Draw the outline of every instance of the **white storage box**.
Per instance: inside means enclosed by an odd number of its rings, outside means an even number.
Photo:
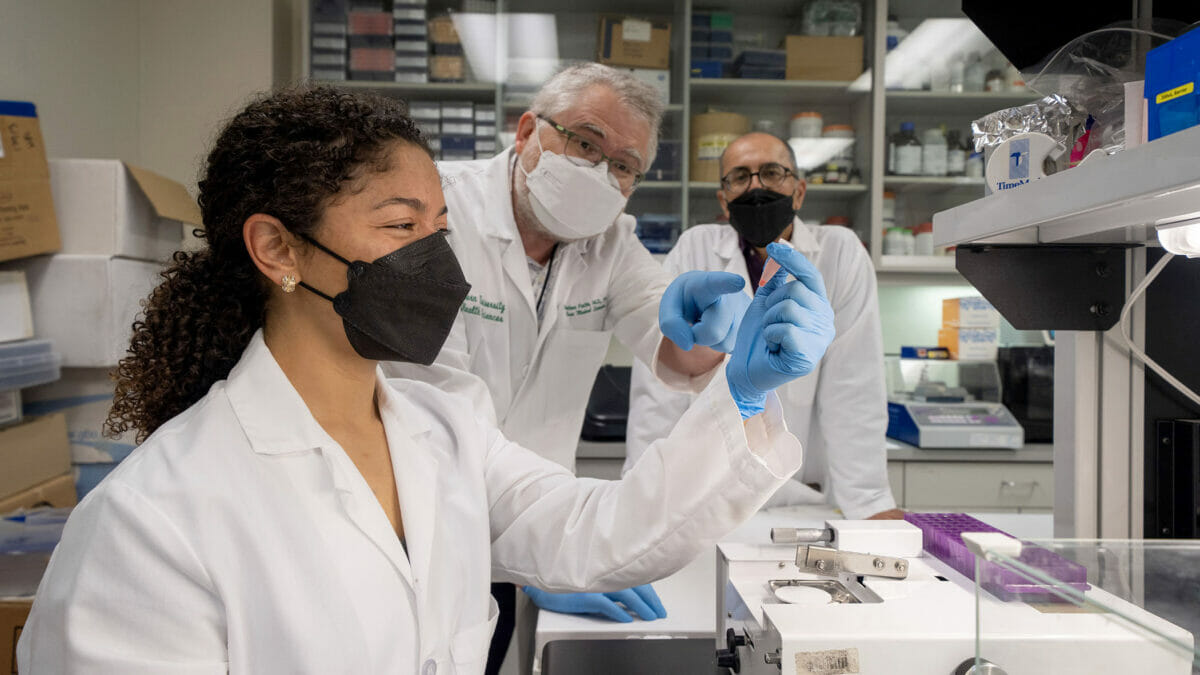
[[[140,311],[140,304],[160,280],[158,275],[164,267],[159,263],[91,255],[55,255],[32,258],[8,264],[5,269],[22,269],[26,272],[38,336],[51,339],[62,356],[62,365],[68,367],[113,367],[127,351],[134,320]]]
[[[69,368],[63,370],[57,382],[23,391],[25,416],[48,415],[58,413],[65,414],[72,464],[111,464],[124,459],[136,446],[133,431],[113,440],[103,435],[103,426],[112,404],[115,387],[108,368]]]
[[[53,345],[50,340],[40,339],[0,344],[0,391],[17,390],[57,381],[60,376],[61,356],[53,351]]]
[[[50,161],[51,188],[62,241],[61,253],[117,256],[145,260],[165,261],[182,245],[184,224],[200,226],[201,220],[199,208],[182,185],[150,171],[114,160],[59,159]]]
[[[31,308],[25,272],[18,270],[0,272],[0,343],[17,340],[26,340],[32,338],[34,334]]]

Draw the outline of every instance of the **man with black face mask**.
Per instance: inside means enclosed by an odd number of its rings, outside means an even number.
[[[729,224],[695,226],[685,231],[663,265],[672,276],[690,270],[728,271],[748,279],[748,289],[757,288],[767,256],[765,248],[770,242],[784,240],[808,257],[823,275],[835,315],[836,337],[812,376],[778,389],[788,426],[804,444],[807,458],[802,471],[780,489],[768,505],[828,503],[841,509],[847,518],[900,518],[887,478],[885,440],[887,422],[882,341],[874,271],[868,255],[856,236],[847,228],[807,225],[794,215],[803,203],[807,184],[798,173],[791,150],[782,140],[768,134],[751,132],[729,144],[721,159],[721,186],[716,195]],[[673,392],[658,384],[644,366],[634,363],[625,470],[630,469],[651,442],[667,434],[692,401],[690,395]]]

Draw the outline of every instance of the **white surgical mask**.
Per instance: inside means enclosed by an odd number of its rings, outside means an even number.
[[[609,173],[606,161],[594,166],[581,158],[574,158],[542,149],[536,127],[534,133],[541,153],[538,162],[531,172],[520,168],[525,174],[534,216],[549,233],[563,241],[573,241],[595,237],[610,227],[625,207],[628,199],[620,192],[618,180]]]

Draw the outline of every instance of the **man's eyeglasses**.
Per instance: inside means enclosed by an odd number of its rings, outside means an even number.
[[[536,116],[550,125],[561,134],[566,137],[566,155],[572,157],[583,159],[589,162],[594,166],[603,161],[607,161],[609,171],[617,180],[623,189],[630,189],[641,183],[645,176],[627,162],[610,157],[604,154],[597,143],[575,132],[568,129],[549,118],[540,114]]]
[[[747,167],[735,167],[721,179],[721,184],[727,190],[734,193],[744,192],[750,184],[754,176],[758,176],[761,183],[765,188],[774,189],[781,187],[788,178],[797,175],[790,169],[777,163],[767,163],[760,166],[758,172],[751,172]]]

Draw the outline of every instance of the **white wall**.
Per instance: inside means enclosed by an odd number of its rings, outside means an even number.
[[[116,158],[142,165],[181,182],[194,192],[199,163],[215,130],[252,92],[269,89],[273,82],[275,36],[272,0],[0,0],[0,98],[35,102],[50,157]]]
[[[37,106],[48,153],[54,157],[121,158],[138,161],[138,3],[134,0],[97,0],[73,3],[66,0],[0,0],[0,99],[33,101]]]

